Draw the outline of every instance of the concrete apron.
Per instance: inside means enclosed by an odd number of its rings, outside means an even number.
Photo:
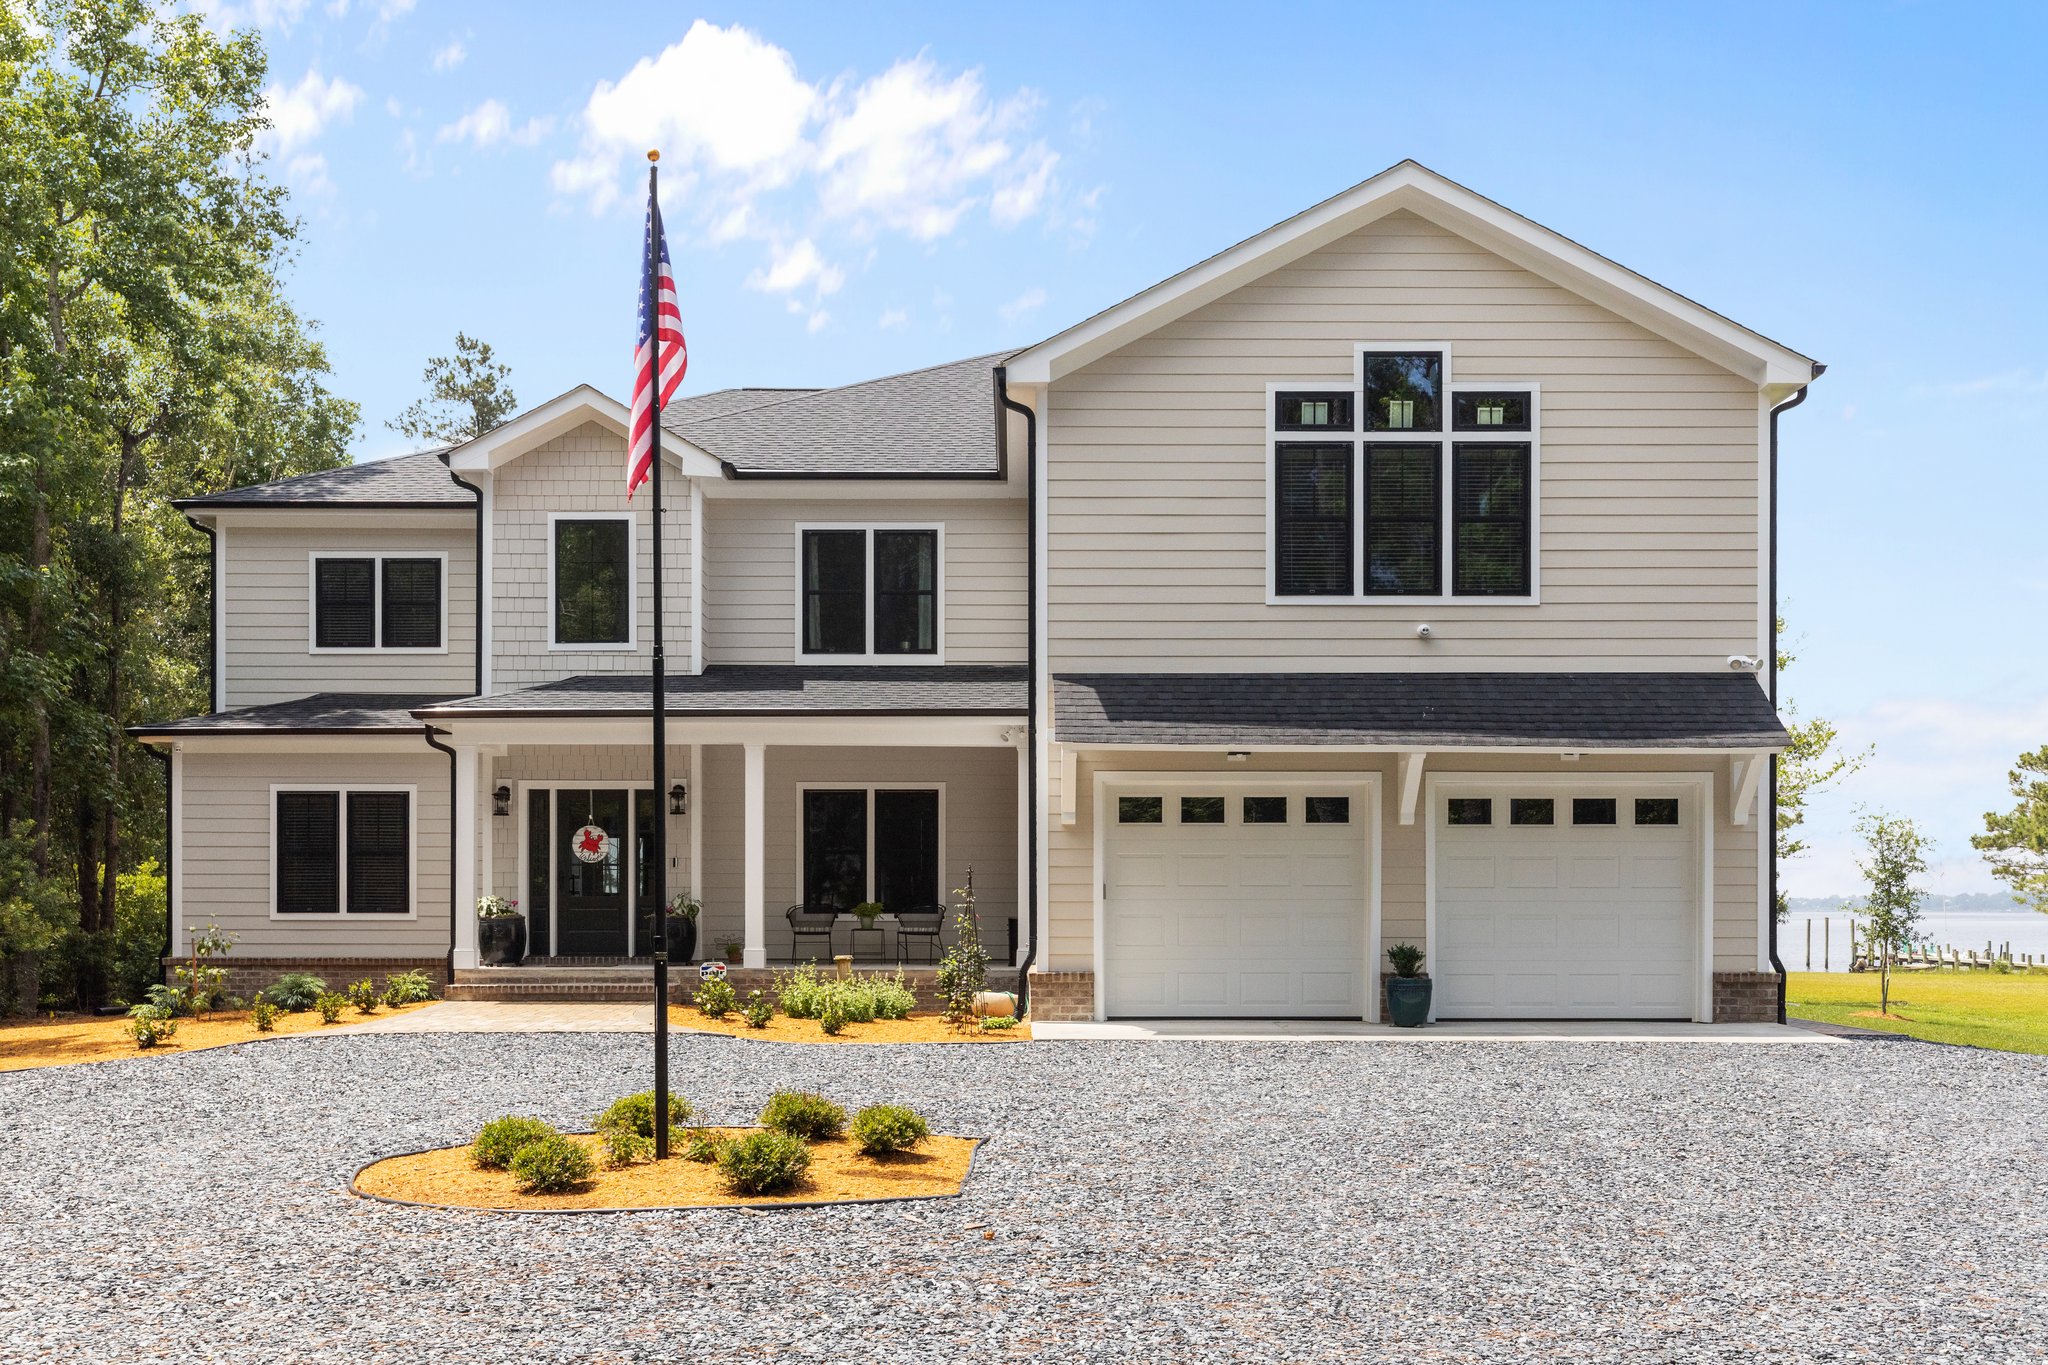
[[[1774,1024],[1704,1024],[1686,1021],[1450,1021],[1412,1029],[1347,1021],[1226,1019],[1180,1019],[1106,1022],[1033,1022],[1034,1040],[1225,1041],[1360,1041],[1430,1043],[1481,1042],[1649,1042],[1737,1044],[1837,1044],[1842,1040],[1793,1027]]]

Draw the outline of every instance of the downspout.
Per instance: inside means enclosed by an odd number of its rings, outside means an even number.
[[[449,451],[439,452],[440,460],[448,470],[452,483],[472,493],[475,508],[474,557],[472,570],[475,617],[473,631],[474,654],[474,692],[480,696],[484,690],[485,613],[487,608],[484,591],[485,518],[484,501],[480,488],[457,475],[449,463]]]
[[[218,675],[219,643],[215,636],[218,621],[219,565],[216,531],[185,512],[185,521],[206,536],[209,542],[208,569],[209,586],[206,637],[208,642],[207,667],[209,686],[210,711],[216,713],[222,711],[221,680]]]
[[[1038,552],[1036,537],[1037,494],[1035,473],[1036,421],[1034,410],[1009,398],[1005,366],[995,369],[997,392],[1002,409],[1023,415],[1026,425],[1026,449],[1022,465],[1027,491],[1026,579],[1027,583],[1027,798],[1030,808],[1022,813],[1027,822],[1027,852],[1028,869],[1026,905],[1019,908],[1027,930],[1027,948],[1018,975],[1019,1017],[1029,1013],[1029,974],[1038,951],[1037,926],[1037,904],[1039,895],[1037,827],[1041,797],[1038,788],[1038,746],[1041,701],[1037,688],[1037,620],[1038,614],[1036,561]],[[998,422],[999,443],[1007,469],[1007,420]]]
[[[446,961],[446,979],[451,984],[455,981],[454,972],[455,941],[460,908],[455,903],[458,851],[455,835],[457,824],[456,805],[458,798],[458,770],[455,750],[435,738],[436,732],[431,723],[423,724],[423,737],[428,745],[447,754],[450,766],[450,828],[449,867],[451,912],[448,951]]]
[[[1768,696],[1775,715],[1778,703],[1778,669],[1779,647],[1778,623],[1779,497],[1779,416],[1805,402],[1810,385],[1801,387],[1793,397],[1772,409],[1769,415],[1769,536],[1768,593],[1770,606]],[[1782,1026],[1786,1021],[1786,969],[1779,954],[1778,879],[1778,772],[1780,755],[1773,752],[1770,763],[1770,787],[1766,836],[1770,839],[1768,933],[1769,959],[1777,979],[1776,1021]],[[1817,380],[1827,367],[1815,362],[1812,378]]]
[[[170,753],[155,745],[143,744],[142,749],[163,764],[165,788],[165,821],[163,871],[165,882],[166,911],[159,955],[159,982],[168,984],[167,960],[172,944],[172,928],[177,908],[173,899],[175,885],[175,827],[176,813],[172,797],[173,789],[171,774],[173,760]]]

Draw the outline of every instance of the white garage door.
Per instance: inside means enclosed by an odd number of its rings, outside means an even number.
[[[1696,798],[1690,794],[1634,788],[1519,788],[1506,782],[1493,788],[1440,790],[1435,797],[1437,947],[1430,960],[1438,1018],[1692,1018],[1695,1010],[1699,891]]]
[[[1103,801],[1105,1006],[1109,1016],[1360,1017],[1363,1007],[1362,979],[1367,907],[1368,787],[1339,783],[1314,787],[1211,782],[1206,785],[1111,787]]]

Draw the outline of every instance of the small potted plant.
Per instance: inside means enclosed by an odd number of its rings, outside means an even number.
[[[744,945],[744,940],[735,938],[725,938],[720,941],[720,947],[724,956],[726,963],[735,966],[741,964]]]
[[[672,896],[667,906],[666,932],[671,959],[686,963],[695,957],[698,935],[698,920],[703,908],[701,902],[692,894],[685,892]]]
[[[864,930],[872,930],[875,926],[875,921],[884,911],[884,907],[879,902],[867,901],[854,906],[851,912],[858,920],[860,928]]]
[[[525,955],[527,939],[525,917],[517,910],[518,902],[493,895],[484,895],[476,901],[479,958],[484,965],[497,966],[518,965]]]
[[[1428,1018],[1433,984],[1420,970],[1425,956],[1421,949],[1412,944],[1400,943],[1387,949],[1387,956],[1395,975],[1385,983],[1391,1023],[1398,1027],[1420,1027]]]

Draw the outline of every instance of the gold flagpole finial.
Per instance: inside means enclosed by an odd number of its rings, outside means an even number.
[[[658,149],[648,150],[647,157],[650,163],[658,163],[660,157],[660,153]]]

